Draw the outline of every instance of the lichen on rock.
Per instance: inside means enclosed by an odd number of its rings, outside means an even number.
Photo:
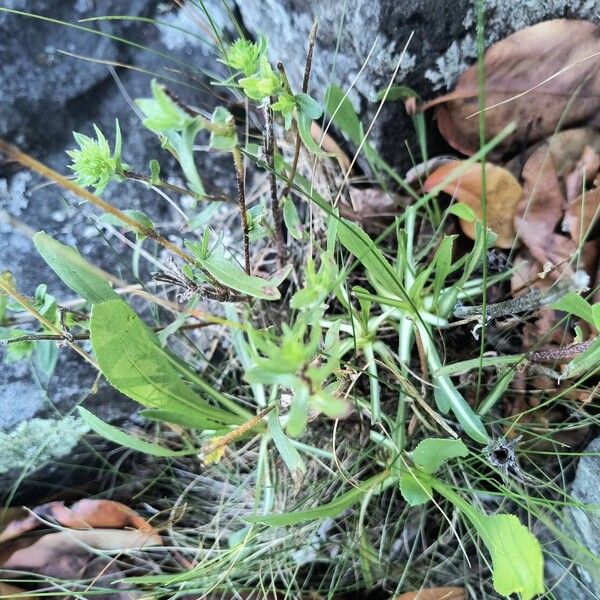
[[[11,431],[7,433],[0,433],[0,474],[6,473],[13,470],[32,470],[53,459],[59,458],[69,453],[78,442],[82,435],[89,431],[88,426],[79,418],[68,416],[61,419],[52,419],[34,418],[21,422]]]

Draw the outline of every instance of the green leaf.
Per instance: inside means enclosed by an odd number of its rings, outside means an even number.
[[[230,151],[234,149],[238,143],[233,116],[227,109],[221,106],[217,106],[213,113],[211,123],[223,129],[222,132],[211,131],[209,146],[213,149],[223,151]]]
[[[121,302],[120,298],[105,279],[101,271],[88,263],[76,249],[60,243],[44,232],[39,232],[32,237],[36,248],[44,260],[68,287],[88,301],[94,303],[103,302],[109,300],[117,300]]]
[[[494,589],[500,594],[506,596],[519,593],[521,600],[529,600],[545,592],[543,568],[543,555],[539,542],[519,520],[513,515],[503,514],[487,516],[473,510],[468,516],[484,542],[492,558],[493,581]]]
[[[314,120],[318,119],[322,116],[323,112],[322,108],[318,102],[309,95],[304,93],[300,93],[295,96],[296,103],[299,111],[300,111],[309,119]]]
[[[139,412],[139,415],[147,419],[162,422],[176,424],[186,428],[202,430],[223,430],[223,424],[206,418],[200,415],[187,413],[185,414],[162,409],[144,409]]]
[[[462,441],[458,439],[429,438],[420,442],[412,453],[412,457],[416,465],[429,474],[435,473],[447,460],[457,457],[464,457],[469,454],[469,450]]]
[[[222,248],[216,249],[207,255],[202,252],[200,246],[193,242],[186,242],[186,246],[193,252],[201,266],[220,283],[227,287],[247,295],[267,300],[279,300],[282,296],[277,288],[290,272],[293,265],[289,265],[268,280],[258,277],[248,275],[237,263],[225,259]]]
[[[299,111],[296,116],[299,134],[304,145],[307,149],[309,151],[318,157],[323,158],[335,155],[323,151],[312,136],[311,131],[312,119],[303,113]]]
[[[567,364],[561,377],[561,379],[569,379],[581,375],[590,376],[597,372],[600,367],[600,337],[597,337],[590,347]]]
[[[244,520],[250,523],[258,523],[270,526],[283,526],[294,525],[308,521],[327,518],[333,518],[340,514],[343,510],[357,503],[368,491],[384,482],[388,475],[387,471],[384,471],[366,481],[361,483],[356,487],[345,493],[339,496],[330,502],[308,510],[272,515],[258,515],[247,517]]]
[[[572,291],[563,296],[558,300],[551,304],[551,308],[571,314],[591,324],[594,324],[594,317],[592,305],[578,293]]]
[[[172,366],[172,360],[159,345],[157,336],[149,329],[126,303],[119,299],[93,305],[90,326],[92,346],[101,370],[109,383],[123,393],[146,407],[162,409],[182,414],[198,415],[225,424],[239,424],[243,421],[238,416],[219,408],[211,406],[198,394],[182,381]]]
[[[158,185],[161,183],[160,174],[160,165],[158,161],[152,158],[149,162],[150,175],[149,184],[152,185]]]
[[[411,471],[403,471],[400,477],[399,483],[402,496],[410,506],[416,506],[425,504],[431,500],[432,494],[432,489],[428,482],[418,476]]]
[[[327,113],[332,119],[335,124],[354,144],[359,145],[364,137],[363,127],[351,102],[345,95],[342,89],[336,85],[332,85],[328,89],[325,96],[326,100],[326,109]]]
[[[194,118],[177,105],[167,94],[164,89],[156,80],[152,80],[151,86],[153,98],[136,99],[135,102],[138,107],[144,114],[146,118],[143,122],[144,126],[149,129],[156,132],[173,131],[182,131]]]
[[[175,451],[153,443],[142,440],[123,431],[103,421],[86,409],[82,407],[78,407],[79,415],[87,426],[98,434],[110,441],[124,447],[129,448],[142,453],[158,457],[166,457],[190,455],[199,453],[199,449],[192,449]]]
[[[597,304],[592,305],[592,311],[593,323],[596,328],[596,329],[600,330],[600,303],[595,303]]]
[[[58,358],[58,347],[55,341],[49,340],[42,340],[36,342],[33,356],[36,363],[39,367],[46,377],[50,377],[54,371]]]
[[[292,237],[297,240],[301,240],[303,236],[304,230],[298,214],[294,201],[287,197],[283,199],[283,215],[285,224]]]
[[[102,223],[112,225],[118,227],[124,227],[126,231],[133,231],[138,239],[144,239],[147,237],[142,234],[140,234],[138,230],[120,220],[117,216],[105,212],[98,220]],[[128,209],[121,212],[149,230],[154,228],[154,224],[147,214],[142,211],[134,209]]]
[[[346,219],[340,219],[338,230],[338,238],[342,245],[358,259],[366,269],[369,275],[378,281],[386,290],[399,296],[405,298],[406,294],[400,281],[392,266],[378,249],[376,245],[366,233],[356,224]]]
[[[488,413],[495,404],[499,401],[514,378],[516,371],[509,368],[497,381],[492,389],[477,409],[477,413],[480,415],[484,415]]]
[[[460,202],[456,202],[448,207],[447,212],[456,216],[464,221],[473,222],[478,218],[472,208],[465,204]]]
[[[302,458],[287,436],[284,433],[280,424],[277,409],[273,409],[269,414],[268,419],[268,428],[274,443],[283,460],[295,479],[299,480],[306,472],[306,466]]]

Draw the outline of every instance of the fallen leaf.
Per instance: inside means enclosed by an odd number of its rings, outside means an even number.
[[[521,199],[523,192],[521,185],[510,172],[503,168],[486,162],[487,226],[497,235],[496,246],[500,248],[511,248],[515,240],[514,216],[516,207]],[[470,207],[474,212],[477,218],[481,220],[482,214],[481,200],[483,191],[481,167],[478,163],[469,167],[456,179],[444,187],[443,191]],[[439,184],[454,171],[463,166],[464,161],[453,161],[443,165],[434,171],[427,179],[424,184],[424,190],[429,191]],[[473,222],[461,219],[460,224],[463,231],[469,238],[474,239],[475,235],[475,226]]]
[[[581,156],[577,163],[569,174],[565,176],[566,199],[570,201],[578,197],[582,194],[586,183],[594,179],[600,168],[600,157],[594,148],[586,145],[583,149]]]
[[[340,216],[359,223],[366,230],[372,233],[383,230],[399,213],[402,207],[408,205],[408,200],[396,194],[389,193],[380,188],[361,188],[354,186],[348,186],[348,193],[350,204],[343,201],[339,203]]]
[[[514,225],[518,236],[541,267],[548,262],[562,267],[549,275],[555,280],[562,272],[570,272],[568,261],[575,252],[576,247],[572,239],[554,232],[562,218],[565,201],[555,168],[553,159],[547,144],[541,144],[528,159],[523,169],[523,196],[516,209]]]
[[[14,538],[26,532],[34,530],[44,525],[43,521],[54,521],[65,527],[80,529],[109,528],[124,528],[128,527],[155,534],[156,530],[144,519],[127,506],[118,502],[105,500],[85,499],[77,502],[70,508],[65,507],[64,502],[58,501],[44,504],[34,508],[31,513],[22,519],[12,521],[0,534],[0,543]]]
[[[117,553],[129,550],[162,545],[162,539],[156,534],[137,530],[107,529],[81,530],[71,529],[43,535],[26,547],[17,548],[12,552],[4,550],[0,567],[7,570],[20,569],[48,576],[67,579],[75,577],[90,559],[91,550],[101,550],[106,552]],[[8,572],[2,575],[8,577]]]
[[[394,599],[396,600],[465,600],[465,595],[464,588],[454,587],[441,587],[437,588],[432,588],[409,592],[404,593]]]
[[[317,122],[313,121],[311,125],[311,135],[317,144],[318,143],[324,152],[331,154],[336,158],[339,164],[341,171],[345,176],[350,170],[351,162],[347,154],[340,147],[332,136],[328,133],[323,134],[323,130]]]
[[[526,142],[533,142],[552,133],[560,120],[563,127],[583,122],[593,125],[600,123],[599,97],[600,93],[600,78],[597,73],[600,65],[600,31],[593,23],[582,20],[555,19],[526,28],[511,35],[489,48],[485,54],[485,89],[486,103],[485,122],[487,139],[492,138],[511,122],[516,121],[517,129],[492,152],[493,159]],[[466,70],[460,77],[454,91],[422,105],[421,110],[436,106],[436,115],[439,129],[449,144],[469,156],[479,149],[479,118],[473,115],[479,110],[477,65]]]

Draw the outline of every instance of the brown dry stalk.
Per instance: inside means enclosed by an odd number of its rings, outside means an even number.
[[[569,361],[576,357],[590,348],[591,346],[598,338],[594,337],[592,339],[562,347],[552,347],[531,352],[528,356],[528,361],[539,363],[559,361]]]
[[[250,254],[249,231],[245,194],[244,167],[243,158],[239,147],[236,145],[232,152],[233,159],[238,190],[238,202],[243,235],[243,246],[245,269],[249,276],[251,273]]]
[[[196,260],[190,255],[152,229],[144,226],[98,196],[94,194],[20,150],[0,138],[0,152],[26,167],[51,180],[107,213],[111,214],[136,231],[152,239],[191,265],[196,265]]]

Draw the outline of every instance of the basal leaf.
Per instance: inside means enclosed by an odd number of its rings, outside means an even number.
[[[416,506],[425,504],[432,498],[432,489],[429,483],[416,476],[416,475],[409,471],[403,471],[400,477],[399,485],[402,496],[410,506]]]
[[[147,407],[167,410],[182,414],[200,415],[211,420],[227,424],[240,424],[243,420],[229,412],[210,405],[198,394],[181,380],[164,350],[160,347],[156,336],[125,302],[120,299],[93,305],[90,327],[92,346],[102,372],[110,384],[126,395]]]
[[[469,453],[468,449],[462,441],[458,439],[429,438],[420,442],[412,453],[412,457],[416,465],[423,469],[426,473],[433,474],[449,459],[457,457],[465,457]]]
[[[302,477],[306,472],[306,466],[302,458],[287,436],[283,433],[279,420],[277,409],[270,411],[268,418],[268,425],[270,434],[273,441],[283,460],[290,471],[296,477]]]
[[[364,137],[362,125],[352,104],[349,99],[345,96],[344,92],[338,85],[331,85],[328,89],[325,95],[326,101],[326,112],[332,119],[335,124],[354,144],[359,145]]]
[[[529,600],[545,592],[543,568],[544,562],[541,548],[537,539],[514,515],[502,514],[489,516],[478,513],[478,516],[468,515],[484,542],[492,558],[493,580],[494,589],[501,595],[519,594],[522,600]]]
[[[298,111],[297,116],[298,133],[299,132],[302,142],[309,151],[315,155],[322,158],[330,156],[333,156],[333,154],[323,151],[312,136],[311,131],[312,119],[303,113]]]
[[[199,449],[192,449],[175,451],[153,443],[142,440],[119,429],[103,421],[86,409],[82,407],[78,407],[79,414],[86,425],[98,434],[112,442],[124,447],[129,448],[148,455],[159,457],[181,456],[186,455],[197,454]]]
[[[97,303],[112,300],[117,300],[121,302],[120,298],[105,279],[101,271],[89,264],[76,249],[59,242],[44,232],[38,232],[33,238],[37,251],[51,268],[69,288],[90,302]]]
[[[579,294],[573,291],[571,291],[559,299],[551,305],[551,308],[569,313],[591,324],[594,324],[593,308],[591,304]]]

